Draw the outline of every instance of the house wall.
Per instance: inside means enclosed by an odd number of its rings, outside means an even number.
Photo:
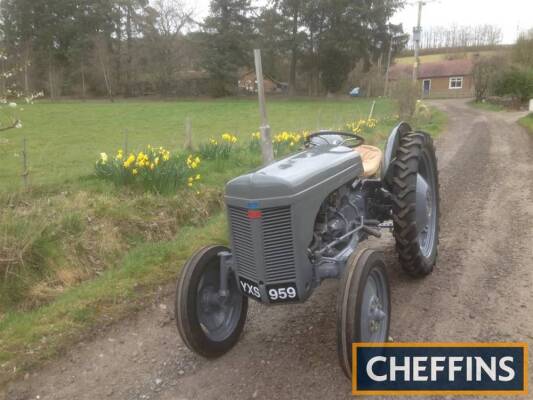
[[[256,80],[256,76],[255,72],[251,72],[240,77],[239,82],[239,88],[245,90],[252,92],[256,92],[255,84]],[[277,88],[275,83],[271,80],[267,78],[264,78],[264,88],[266,93],[271,93],[275,92]]]
[[[463,76],[463,85],[462,89],[449,89],[449,77],[442,77],[432,78],[419,79],[419,86],[422,93],[422,98],[441,98],[472,97],[474,94],[474,88],[472,76],[468,75],[469,76]],[[423,81],[426,79],[431,79],[431,87],[429,96],[423,94]]]

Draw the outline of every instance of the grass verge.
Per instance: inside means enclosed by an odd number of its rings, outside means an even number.
[[[518,121],[520,125],[526,128],[529,132],[529,133],[533,134],[533,113],[530,113],[530,114],[522,118]]]
[[[483,102],[478,102],[474,101],[470,101],[468,104],[473,107],[482,110],[487,111],[498,112],[503,111],[506,109],[501,105],[492,103],[487,101]]]
[[[0,322],[0,360],[1,368],[0,383],[4,383],[19,373],[56,354],[67,345],[77,340],[89,331],[105,322],[112,322],[141,306],[154,292],[159,285],[166,284],[177,276],[179,269],[195,248],[210,243],[226,243],[225,218],[220,213],[212,217],[202,228],[188,226],[181,229],[173,240],[140,245],[126,255],[112,268],[104,272],[98,277],[81,285],[69,289],[51,303],[30,312],[8,312]]]

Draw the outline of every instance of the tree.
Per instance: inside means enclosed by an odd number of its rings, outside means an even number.
[[[478,102],[484,100],[492,89],[499,74],[504,67],[505,63],[505,59],[495,56],[493,57],[483,57],[475,61],[472,73],[475,90],[475,100]]]
[[[516,63],[522,65],[526,67],[533,67],[533,28],[527,32],[521,33],[518,38],[516,43],[513,47],[512,54],[512,60]]]
[[[286,49],[290,54],[289,85],[289,94],[294,95],[296,91],[296,86],[297,66],[300,56],[301,46],[305,37],[306,36],[299,31],[303,28],[303,14],[306,6],[305,1],[301,0],[283,0],[275,2],[276,7],[283,22],[282,25],[284,33],[284,41],[286,44]]]
[[[254,35],[251,0],[212,0],[210,4],[210,14],[206,19],[204,26],[204,41],[203,66],[210,75],[212,95],[223,96],[233,93],[237,85],[239,67],[250,65],[252,47],[251,43]]]
[[[391,34],[396,35],[402,32],[402,25],[392,25],[389,21],[396,11],[404,5],[402,0],[372,0],[361,2],[356,2],[349,0],[315,0],[306,3],[305,18],[310,39],[308,50],[312,55],[315,63],[314,70],[329,78],[322,82],[327,92],[336,92],[341,88],[350,70],[354,68],[358,60],[363,60],[365,72],[369,70],[372,64],[377,63],[388,51]]]

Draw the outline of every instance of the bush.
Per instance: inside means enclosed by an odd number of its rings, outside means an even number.
[[[412,118],[414,114],[416,109],[416,105],[420,90],[418,84],[414,82],[410,79],[402,79],[395,82],[391,89],[392,89],[391,94],[393,99],[397,102],[399,110],[399,114],[402,119],[408,120]]]
[[[130,185],[139,186],[147,190],[159,193],[168,193],[175,192],[178,188],[186,185],[192,187],[201,177],[195,171],[201,163],[201,157],[176,153],[172,154],[162,147],[156,148],[149,146],[146,150],[136,153],[131,153],[126,157],[121,149],[117,152],[116,156],[112,158],[105,153],[101,153],[100,158],[96,163],[95,172],[98,177],[111,181],[117,185]]]
[[[475,99],[477,103],[487,98],[493,89],[498,76],[498,72],[501,71],[506,62],[504,58],[495,56],[491,57],[479,58],[474,64],[472,72],[475,90]]]
[[[533,69],[528,69],[513,67],[501,74],[495,85],[495,93],[500,96],[510,96],[518,102],[523,103],[533,97]]]

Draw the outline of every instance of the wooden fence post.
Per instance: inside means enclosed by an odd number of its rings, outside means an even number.
[[[23,146],[22,153],[23,157],[22,162],[23,160],[22,171],[23,169],[22,175],[25,189],[29,188],[28,187],[28,177],[29,173],[28,168],[28,163],[27,146],[27,142],[26,138],[23,138]]]
[[[369,120],[372,119],[376,103],[375,99],[372,103],[371,109],[368,117]]]
[[[259,105],[261,120],[260,133],[261,131],[261,145],[263,164],[266,165],[271,163],[274,159],[272,142],[271,137],[271,129],[268,122],[266,107],[266,102],[264,90],[264,82],[262,69],[261,54],[260,49],[254,49],[254,56],[258,94]]]
[[[192,150],[193,146],[192,133],[192,126],[190,117],[187,116],[185,122],[185,133],[186,135],[185,140],[185,144],[184,146],[186,150]]]

